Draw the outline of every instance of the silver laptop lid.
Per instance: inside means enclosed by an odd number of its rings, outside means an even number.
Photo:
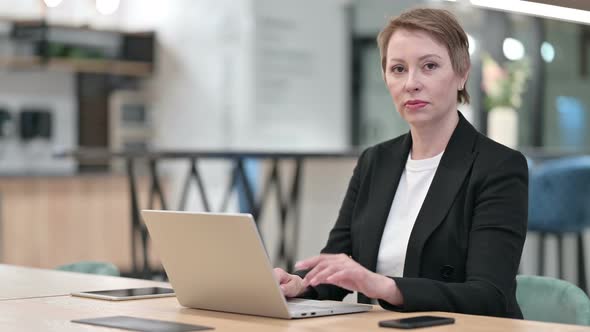
[[[247,214],[225,214],[143,210],[142,215],[154,244],[155,251],[159,256],[180,304],[185,307],[284,318],[291,318],[286,303],[272,272],[272,268],[251,215]]]

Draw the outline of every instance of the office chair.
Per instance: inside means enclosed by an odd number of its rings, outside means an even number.
[[[86,261],[82,261],[56,267],[56,270],[72,272],[91,274],[113,276],[120,276],[120,271],[114,264],[106,262]]]
[[[526,320],[531,320],[558,323],[584,325],[590,325],[590,300],[586,294],[581,289],[570,283],[562,280],[549,277],[522,275],[517,275],[517,288],[516,293],[517,301]]]
[[[549,234],[557,236],[558,244],[558,263],[559,277],[563,279],[563,234],[572,233],[577,235],[578,267],[578,284],[584,291],[586,290],[585,259],[583,239],[583,233],[590,223],[590,156],[583,157],[571,157],[542,163],[532,169],[529,184],[529,216],[528,227],[530,231],[538,232],[540,236],[539,245],[539,275],[544,275],[545,237]]]

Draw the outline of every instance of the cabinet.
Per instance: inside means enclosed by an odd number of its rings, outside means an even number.
[[[131,271],[131,241],[130,206],[127,179],[124,175],[87,175],[67,177],[22,177],[0,178],[0,263],[46,268],[53,268],[62,264],[83,260],[98,260],[112,262],[123,271]],[[147,202],[148,178],[140,178],[138,182],[140,202]],[[159,260],[151,253],[150,264],[154,267],[159,266]]]

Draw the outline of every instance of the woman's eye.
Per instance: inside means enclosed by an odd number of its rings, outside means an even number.
[[[424,67],[428,70],[433,70],[437,68],[439,66],[435,63],[426,63]]]
[[[394,73],[402,73],[404,70],[405,69],[401,66],[395,66],[391,68],[391,72]]]

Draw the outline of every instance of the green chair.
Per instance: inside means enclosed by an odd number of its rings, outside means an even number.
[[[100,275],[115,276],[120,276],[120,271],[116,266],[111,263],[106,262],[86,261],[82,261],[74,263],[59,266],[55,269],[58,270],[72,272],[92,274]]]
[[[578,287],[566,281],[549,277],[522,275],[517,275],[517,284],[516,297],[525,319],[539,321],[558,323],[584,325],[590,325],[590,300],[586,294]]]

